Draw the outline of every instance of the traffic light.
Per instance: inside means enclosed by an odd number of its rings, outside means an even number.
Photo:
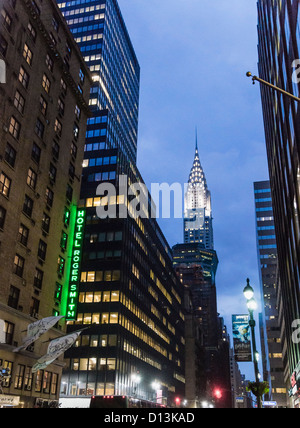
[[[181,403],[181,399],[178,397],[176,397],[175,400],[176,406],[179,406]]]
[[[216,399],[220,400],[222,397],[222,390],[219,388],[217,388],[215,389],[213,394]]]

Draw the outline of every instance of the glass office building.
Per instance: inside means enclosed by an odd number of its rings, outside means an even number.
[[[136,218],[130,215],[130,203],[134,196],[127,197],[128,185],[144,182],[136,166],[139,90],[139,66],[116,0],[98,1],[84,1],[80,0],[59,4],[92,74],[93,80],[90,101],[93,116],[88,120],[82,178],[80,208],[85,211],[85,236],[81,247],[82,257],[78,289],[79,297],[75,314],[69,313],[69,332],[87,327],[82,333],[75,346],[65,354],[67,365],[63,378],[61,398],[63,405],[87,405],[92,395],[124,395],[174,406],[175,395],[184,398],[184,315],[181,309],[183,298],[183,288],[173,269],[171,251],[155,219],[148,218],[142,214]],[[117,192],[116,196],[108,199],[97,189],[100,184],[113,185]],[[98,210],[106,205],[116,209],[116,217],[100,218]],[[124,182],[125,194],[121,189],[120,180]],[[147,204],[151,205],[150,195]]]
[[[125,25],[118,4],[116,0],[75,0],[58,4],[92,74],[94,84],[91,90],[90,105],[93,112],[93,117],[88,124],[87,136],[90,142],[97,141],[101,148],[121,148],[129,160],[136,162],[137,149],[140,68]],[[104,111],[108,121],[103,122],[102,118]]]
[[[283,338],[285,377],[287,389],[291,390],[291,404],[299,406],[299,396],[292,394],[292,385],[290,379],[300,378],[300,345],[292,341],[293,330],[292,325],[293,321],[300,318],[300,228],[299,224],[300,206],[300,105],[295,101],[270,89],[266,85],[261,85],[261,92],[267,151],[277,244],[280,283],[278,291],[281,299],[280,315],[284,321]],[[259,74],[261,78],[299,97],[300,93],[298,63],[300,56],[300,6],[298,0],[258,0],[258,36]]]
[[[283,372],[282,346],[280,335],[280,324],[277,300],[278,273],[277,250],[270,183],[269,181],[254,182],[255,208],[258,264],[260,279],[262,301],[264,305],[262,313],[260,327],[262,351],[263,377],[270,385],[270,398],[277,403],[279,407],[287,407],[287,391],[284,383]]]

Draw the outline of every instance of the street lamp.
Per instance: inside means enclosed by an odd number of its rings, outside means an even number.
[[[255,327],[254,312],[257,308],[257,304],[254,298],[254,291],[250,284],[249,278],[247,278],[247,284],[243,291],[245,297],[247,301],[247,305],[250,317],[249,325],[251,329],[252,340],[253,356],[255,375],[256,383],[259,387],[260,376],[258,366],[258,357],[259,355],[256,348]],[[261,408],[261,397],[257,395],[257,404],[258,408]]]
[[[278,92],[282,93],[282,94],[287,96],[298,102],[300,102],[300,98],[299,98],[288,92],[266,81],[262,79],[257,76],[253,76],[251,72],[247,72],[246,75],[248,77],[252,77],[253,84],[255,84],[255,81],[257,81],[277,91]]]

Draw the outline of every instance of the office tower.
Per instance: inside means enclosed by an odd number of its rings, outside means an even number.
[[[285,383],[288,391],[292,388],[290,379],[300,378],[300,351],[299,344],[292,341],[293,330],[292,325],[293,321],[300,318],[300,292],[299,288],[300,268],[299,224],[300,206],[300,153],[299,104],[288,97],[272,90],[261,84],[261,92],[267,151],[277,245],[279,273],[280,277],[278,292],[280,298],[279,315],[283,329],[282,337]],[[258,0],[258,32],[259,74],[261,78],[299,97],[300,93],[299,81],[297,71],[297,61],[300,56],[299,42],[300,8],[299,2],[262,0]],[[291,405],[297,403],[298,397],[291,397]]]
[[[272,401],[276,401],[279,407],[286,407],[287,403],[286,396],[287,392],[284,382],[283,372],[282,349],[280,335],[280,327],[277,300],[276,288],[278,271],[277,250],[270,183],[269,181],[254,182],[257,246],[258,262],[263,309],[260,326],[262,350],[263,378],[270,384],[270,396]]]
[[[116,0],[95,0],[62,2],[58,0],[58,4],[92,74],[93,82],[90,99],[90,106],[93,112],[93,116],[88,123],[87,136],[89,144],[97,143],[99,148],[120,148],[130,162],[136,163],[137,151],[138,117],[140,68],[120,10]],[[106,122],[102,122],[102,116],[107,117]]]
[[[209,381],[214,382],[214,367],[216,370],[216,356],[218,348],[218,319],[216,295],[215,277],[218,263],[218,259],[215,250],[206,250],[202,244],[185,243],[187,244],[178,244],[173,247],[173,264],[177,275],[184,287],[190,295],[191,303],[188,318],[189,322],[194,324],[194,327],[190,326],[186,340],[189,344],[191,339],[191,331],[195,334],[194,340],[196,352],[194,356],[191,355],[187,346],[186,351],[186,359],[195,359],[195,364],[198,368],[195,391],[200,400],[204,400],[208,398],[209,394],[207,387]],[[194,397],[188,396],[191,402]]]
[[[78,5],[77,2],[59,3],[61,8],[92,73],[94,83],[91,92],[90,104],[93,114],[88,121],[83,168],[80,208],[85,210],[85,236],[81,250],[82,256],[80,280],[78,284],[79,299],[69,314],[69,332],[86,326],[75,346],[65,354],[67,365],[63,378],[61,400],[63,406],[88,406],[92,395],[108,396],[119,395],[174,405],[175,396],[184,397],[184,315],[181,307],[183,300],[183,289],[173,270],[171,251],[155,219],[146,218],[152,196],[146,195],[146,204],[139,216],[133,217],[134,195],[127,195],[129,185],[142,184],[143,180],[136,166],[139,84],[139,66],[118,5],[116,0],[91,1]],[[113,185],[117,193],[113,196],[106,198],[99,185],[108,186]],[[116,209],[114,216],[99,216],[99,208]],[[152,387],[153,382],[160,386],[155,392]]]
[[[6,83],[0,83],[0,148],[1,152],[0,167],[0,319],[5,321],[5,343],[0,344],[0,365],[10,369],[11,377],[3,389],[5,395],[12,395],[16,397],[20,407],[34,407],[38,398],[45,402],[58,400],[62,366],[62,360],[33,375],[30,369],[47,350],[46,340],[63,334],[65,322],[60,322],[59,328],[52,330],[27,350],[16,353],[12,352],[25,336],[28,325],[39,319],[56,315],[66,315],[67,281],[70,269],[69,251],[72,245],[76,206],[79,198],[81,173],[91,77],[71,34],[55,2],[51,0],[21,1],[9,0],[1,3],[0,58],[4,60],[6,68]]]
[[[188,183],[185,195],[184,214],[184,243],[203,243],[206,249],[213,249],[213,236],[212,219],[211,196],[207,186],[206,179],[200,161],[199,157],[197,139],[196,142],[195,155],[192,168],[190,172]]]

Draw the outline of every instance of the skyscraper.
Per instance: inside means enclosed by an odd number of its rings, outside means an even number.
[[[283,330],[284,370],[286,389],[292,389],[291,379],[300,378],[300,348],[298,343],[294,343],[292,339],[293,330],[292,325],[293,321],[300,318],[300,227],[299,223],[300,207],[300,132],[299,124],[300,112],[299,104],[288,97],[261,85],[261,92],[267,151],[277,245],[280,281],[278,291],[281,304],[279,308],[279,313],[282,320]],[[258,32],[259,74],[261,78],[299,97],[300,93],[299,79],[296,72],[297,62],[300,56],[300,6],[298,1],[276,0],[258,0]],[[295,395],[290,404],[298,406],[299,398]]]
[[[173,264],[179,279],[187,290],[191,300],[189,315],[189,322],[194,324],[194,330],[190,324],[189,336],[189,343],[198,344],[197,355],[192,355],[190,351],[186,348],[186,364],[190,367],[198,367],[197,380],[193,389],[186,391],[190,401],[193,401],[192,391],[196,391],[196,395],[204,400],[209,398],[210,392],[208,385],[212,385],[218,380],[217,371],[219,336],[219,323],[217,309],[216,282],[216,274],[218,263],[217,253],[213,248],[213,236],[211,202],[211,197],[199,157],[197,139],[196,140],[195,154],[192,168],[189,177],[185,198],[184,221],[184,243],[175,245],[173,249]],[[190,336],[193,331],[197,337]],[[192,382],[191,374],[188,382]]]
[[[98,144],[98,149],[113,148],[120,148],[128,160],[135,163],[137,154],[138,117],[140,68],[129,36],[117,0],[84,0],[65,2],[58,0],[58,4],[92,74],[93,82],[89,103],[94,115],[88,123],[87,136],[87,144]]]
[[[83,169],[80,206],[86,213],[85,236],[81,247],[82,257],[80,278],[77,285],[79,296],[76,311],[70,311],[69,322],[69,331],[77,330],[79,326],[86,327],[76,345],[66,353],[67,366],[63,376],[62,403],[68,407],[72,401],[77,406],[89,401],[92,395],[122,395],[172,404],[176,395],[184,397],[184,316],[181,306],[183,299],[183,289],[173,270],[171,251],[155,219],[132,215],[130,208],[133,196],[127,195],[129,184],[144,183],[136,165],[140,69],[118,5],[116,0],[74,1],[59,4],[90,68],[94,82],[91,92],[90,105],[93,115],[88,121]],[[116,207],[116,216],[100,218],[97,213],[97,207]],[[98,186],[105,183],[113,186],[117,192],[114,197],[108,198],[100,191]],[[160,386],[156,392],[152,387],[153,381]],[[120,181],[124,182],[125,194],[121,189]]]
[[[213,241],[212,214],[211,203],[211,196],[207,186],[205,175],[199,158],[197,139],[196,141],[195,155],[193,165],[191,170],[185,195],[184,216],[184,243],[203,243],[206,249],[213,249],[214,246]]]
[[[0,58],[5,61],[7,82],[0,84],[0,252],[0,319],[4,321],[5,331],[5,342],[0,344],[0,365],[10,370],[11,378],[2,389],[5,395],[12,395],[19,399],[19,407],[32,407],[38,402],[58,402],[63,361],[57,361],[45,370],[40,370],[34,375],[31,370],[38,358],[47,352],[47,339],[62,336],[65,328],[63,321],[28,349],[15,353],[15,347],[21,345],[29,325],[42,318],[66,314],[67,284],[70,268],[70,252],[72,247],[76,208],[79,198],[82,165],[91,77],[80,52],[54,0],[19,1],[7,0],[0,5],[0,37],[1,43]]]
[[[273,401],[276,401],[279,407],[286,407],[287,403],[287,392],[284,382],[283,371],[282,348],[280,336],[280,323],[278,309],[276,288],[277,289],[278,264],[277,259],[277,248],[274,221],[270,185],[270,181],[254,182],[256,222],[257,249],[262,301],[264,304],[262,315],[260,330],[261,334],[262,354],[263,374],[264,380],[270,383],[270,396]]]

